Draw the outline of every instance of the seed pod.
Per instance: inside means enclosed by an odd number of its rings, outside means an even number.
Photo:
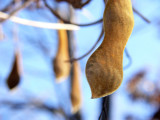
[[[92,98],[97,98],[106,96],[113,93],[115,91],[119,88],[123,79],[123,55],[124,49],[133,29],[134,23],[133,13],[132,9],[131,0],[108,0],[105,9],[103,16],[104,28],[105,36],[103,41],[99,48],[93,53],[87,62],[86,69],[86,74],[92,93]]]
[[[71,85],[71,98],[72,108],[71,110],[73,114],[77,112],[78,112],[81,107],[82,97],[81,93],[80,78],[80,67],[78,63],[78,62],[75,61],[73,64],[73,69],[71,81],[72,82]]]
[[[0,41],[4,39],[5,37],[3,30],[2,25],[0,25]]]
[[[65,61],[69,60],[69,53],[68,42],[67,31],[65,30],[59,30],[58,33],[59,38],[59,42],[57,54],[53,62],[54,66],[54,71],[57,79],[56,82],[60,82],[64,80],[67,76],[68,78],[68,76],[70,72],[70,63]]]
[[[6,81],[9,88],[9,89],[13,89],[14,88],[18,86],[16,85],[18,85],[20,81],[19,68],[20,66],[19,65],[17,56],[15,56],[13,66],[10,74],[7,79],[7,81]]]

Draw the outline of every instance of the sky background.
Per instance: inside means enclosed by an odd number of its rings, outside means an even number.
[[[0,100],[9,99],[24,101],[31,99],[35,99],[40,100],[56,107],[60,105],[65,106],[66,103],[70,104],[69,97],[69,80],[67,80],[61,84],[56,84],[54,79],[56,79],[52,70],[52,58],[55,57],[58,43],[57,40],[56,30],[52,30],[36,28],[16,24],[9,21],[6,21],[2,26],[5,37],[4,41],[0,41],[0,57],[1,55],[0,63]],[[124,120],[126,114],[130,114],[138,116],[143,120],[148,120],[149,118],[157,108],[149,105],[141,101],[134,102],[129,99],[126,89],[126,85],[129,79],[139,70],[146,69],[148,73],[147,79],[152,80],[157,80],[158,78],[160,66],[160,41],[159,30],[160,16],[159,12],[160,4],[159,0],[133,0],[133,5],[138,11],[151,21],[150,25],[147,23],[136,14],[134,14],[135,24],[132,34],[126,46],[130,55],[132,58],[132,65],[128,69],[124,70],[124,79],[122,84],[118,90],[112,95],[111,108],[111,120]],[[86,57],[79,61],[81,66],[81,81],[83,97],[82,111],[83,119],[86,120],[97,120],[100,114],[101,109],[100,105],[101,105],[100,99],[91,99],[91,93],[85,74],[85,66],[90,54]],[[98,24],[90,27],[83,27],[74,33],[77,45],[76,52],[77,57],[82,55],[88,51],[95,43],[101,31],[102,24]],[[14,49],[18,47],[20,48],[23,60],[23,75],[19,87],[10,92],[7,87],[5,81],[12,65],[14,54]],[[86,23],[97,20],[103,16],[104,5],[102,1],[92,0],[90,4],[85,7],[84,9],[75,11],[76,16],[72,19],[75,23]],[[12,111],[4,107],[0,109],[0,120],[22,120],[28,116],[24,113],[26,112],[31,115],[29,120],[51,120],[52,116],[48,113],[41,111]],[[43,10],[31,10],[33,11],[23,10],[16,15],[19,17],[37,21],[52,22],[58,22],[47,9]],[[17,29],[20,43],[16,44],[13,39],[14,39],[13,30]],[[61,7],[62,14],[66,10],[65,3]],[[128,64],[128,60],[124,54],[124,65]],[[65,111],[68,112],[69,107],[64,107]],[[43,46],[38,46],[40,41]],[[56,116],[53,118],[56,120]]]

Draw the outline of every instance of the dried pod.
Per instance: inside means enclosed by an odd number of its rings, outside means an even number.
[[[105,36],[103,41],[99,48],[92,54],[87,63],[86,68],[86,74],[92,93],[92,98],[97,98],[106,96],[113,93],[114,91],[118,89],[123,79],[123,54],[125,46],[130,36],[133,29],[134,23],[133,13],[132,9],[131,0],[108,0],[105,9],[103,16],[104,28]]]
[[[10,74],[7,79],[7,84],[9,88],[9,89],[13,89],[14,88],[19,84],[20,80],[19,70],[17,69],[19,69],[17,57],[15,55],[13,66]]]
[[[65,62],[70,59],[69,56],[69,51],[68,42],[67,31],[65,30],[59,30],[58,33],[59,38],[59,42],[57,54],[53,62],[54,66],[54,71],[57,79],[56,82],[60,82],[64,80],[70,73],[70,62]]]
[[[72,81],[71,86],[71,96],[72,110],[71,110],[73,114],[77,112],[78,112],[81,107],[82,97],[81,93],[80,78],[80,67],[78,63],[79,62],[74,62],[73,65],[71,83]]]
[[[0,25],[0,40],[3,40],[5,37],[3,30],[2,25]]]

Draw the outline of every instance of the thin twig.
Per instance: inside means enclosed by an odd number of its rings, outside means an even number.
[[[132,62],[132,59],[128,52],[127,48],[125,48],[124,52],[125,52],[127,59],[128,57],[129,63],[124,67],[122,68],[125,69],[126,69],[131,66]]]
[[[152,22],[145,17],[137,10],[133,7],[133,11],[142,18],[145,22],[150,23]]]
[[[72,25],[82,26],[80,27],[84,26],[88,26],[97,24],[102,22],[103,20],[103,18],[100,19],[94,22],[89,23],[85,24],[81,24],[73,23],[67,20],[66,20],[59,15],[56,11],[57,10],[52,9],[46,1],[47,0],[43,0],[45,5],[52,13],[53,14],[59,19],[63,21],[65,23],[74,24]]]
[[[87,0],[86,2],[82,4],[81,8],[88,4],[91,0]]]
[[[98,44],[102,37],[104,33],[104,32],[103,28],[102,30],[99,37],[98,38],[98,39],[91,49],[86,53],[80,57],[76,58],[72,58],[71,60],[65,61],[67,62],[71,62],[71,63],[75,61],[77,61],[84,58],[85,57],[92,52],[95,48],[97,44]]]
[[[55,23],[41,22],[35,21],[24,19],[17,17],[13,16],[9,18],[10,21],[11,19],[11,21],[16,23],[30,26],[42,28],[53,29],[59,29],[74,30],[79,30],[79,27],[78,26],[69,24]],[[5,19],[7,19],[9,15],[5,13],[1,12],[0,13],[0,18]]]
[[[101,112],[98,120],[108,120],[109,118],[109,103],[110,99],[109,101],[110,98],[109,97],[111,96],[107,96],[103,98],[103,105],[102,103],[103,108],[102,106],[102,111]]]
[[[72,0],[55,0],[58,2],[62,2],[63,1],[67,2],[73,6],[73,8],[80,9],[82,8],[90,2],[92,1],[90,0],[85,0],[87,1],[83,3],[82,0],[76,0],[78,1]]]
[[[9,14],[8,17],[0,21],[1,23],[5,21],[17,13],[21,10],[25,8],[30,5],[33,1],[36,1],[34,0],[26,0],[28,1],[24,2],[24,4],[19,7]]]

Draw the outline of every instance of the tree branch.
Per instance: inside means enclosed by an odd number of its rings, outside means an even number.
[[[129,62],[125,67],[124,65],[123,69],[126,69],[131,66],[132,62],[132,59],[128,52],[127,48],[126,47],[124,51],[125,53],[127,58],[128,58]]]
[[[81,60],[82,59],[91,53],[95,48],[97,44],[98,44],[102,37],[104,33],[103,27],[99,37],[98,38],[98,39],[91,49],[86,53],[80,57],[76,58],[72,58],[71,60],[65,61],[67,62],[71,62],[71,63],[75,61]]]
[[[145,22],[150,23],[152,22],[145,17],[138,11],[133,7],[133,11],[142,18]]]
[[[46,1],[47,0],[43,0],[45,5],[51,12],[53,14],[59,19],[65,23],[73,24],[74,25],[81,26],[81,27],[94,25],[102,22],[103,20],[103,18],[100,19],[94,22],[83,24],[81,24],[73,23],[61,17],[56,11],[57,10],[52,9]]]
[[[0,21],[0,23],[4,22],[5,21],[17,13],[21,10],[25,8],[30,5],[33,1],[36,1],[34,0],[26,0],[28,1],[24,2],[24,4],[19,7],[12,12],[7,16],[8,17]]]
[[[2,12],[0,12],[0,18],[4,19],[8,19],[11,20],[11,21],[16,23],[30,26],[42,28],[53,29],[59,29],[74,30],[78,30],[79,28],[80,27],[70,24],[55,23],[41,22],[35,21],[19,18],[14,16],[10,17],[9,16],[9,15]]]

